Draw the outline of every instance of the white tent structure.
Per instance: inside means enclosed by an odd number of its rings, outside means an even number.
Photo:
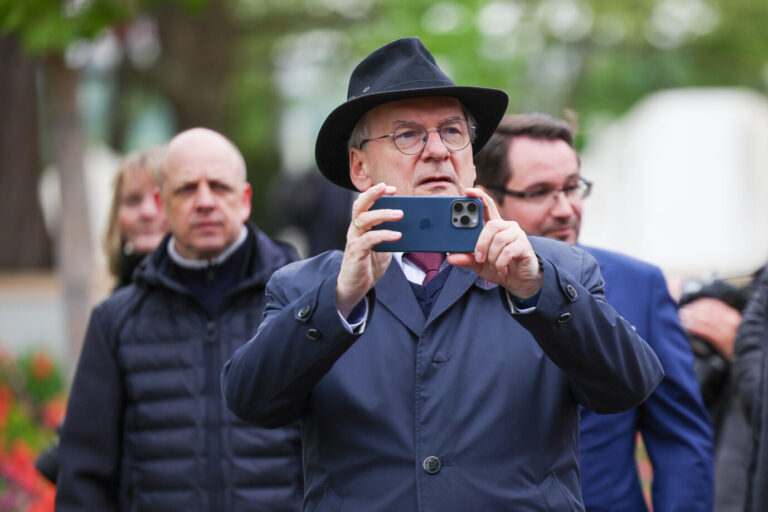
[[[622,252],[657,264],[668,274],[689,277],[733,276],[752,272],[768,260],[768,98],[753,91],[742,89],[679,89],[657,93],[642,101],[623,118],[590,137],[591,143],[582,154],[582,174],[595,182],[593,194],[585,205],[581,242]]]

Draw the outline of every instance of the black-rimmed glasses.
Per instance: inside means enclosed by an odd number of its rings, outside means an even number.
[[[444,145],[451,151],[459,151],[467,147],[471,140],[474,127],[463,119],[451,119],[444,122],[438,127],[428,129],[417,123],[405,123],[397,126],[395,132],[377,137],[364,139],[359,143],[360,150],[367,142],[391,137],[397,149],[402,153],[408,155],[418,154],[425,148],[429,132],[437,131]]]
[[[535,204],[544,204],[555,198],[562,192],[568,201],[580,201],[587,198],[591,192],[593,183],[585,178],[580,176],[576,182],[566,185],[561,188],[555,188],[547,186],[541,186],[533,188],[527,191],[517,191],[499,187],[489,186],[488,189],[507,195],[528,201]]]

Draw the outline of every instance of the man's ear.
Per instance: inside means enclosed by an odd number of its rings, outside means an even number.
[[[349,154],[349,159],[350,179],[355,188],[362,192],[374,185],[373,181],[371,179],[367,174],[365,167],[365,155],[361,149],[355,148],[351,148]]]
[[[243,222],[245,222],[249,219],[251,211],[252,201],[252,187],[247,181],[244,185],[242,202],[243,200]]]
[[[161,191],[159,187],[155,187],[153,195],[154,201],[159,211],[161,211],[165,212],[165,210],[163,202],[161,196]]]

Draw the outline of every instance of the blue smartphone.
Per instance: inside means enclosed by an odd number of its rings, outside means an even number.
[[[391,242],[383,242],[373,247],[374,251],[387,252],[474,252],[476,243],[483,226],[483,205],[479,199],[468,197],[416,196],[383,196],[376,201],[371,209],[401,209],[404,213],[403,218],[398,221],[381,223],[371,229],[385,229],[401,232],[402,236],[399,240]]]

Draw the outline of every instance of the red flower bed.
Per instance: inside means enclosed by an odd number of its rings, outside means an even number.
[[[56,427],[63,420],[65,404],[63,380],[60,369],[51,356],[43,351],[35,351],[15,357],[0,348],[0,512],[54,512],[55,487],[38,473],[34,465],[37,455],[54,440]]]

